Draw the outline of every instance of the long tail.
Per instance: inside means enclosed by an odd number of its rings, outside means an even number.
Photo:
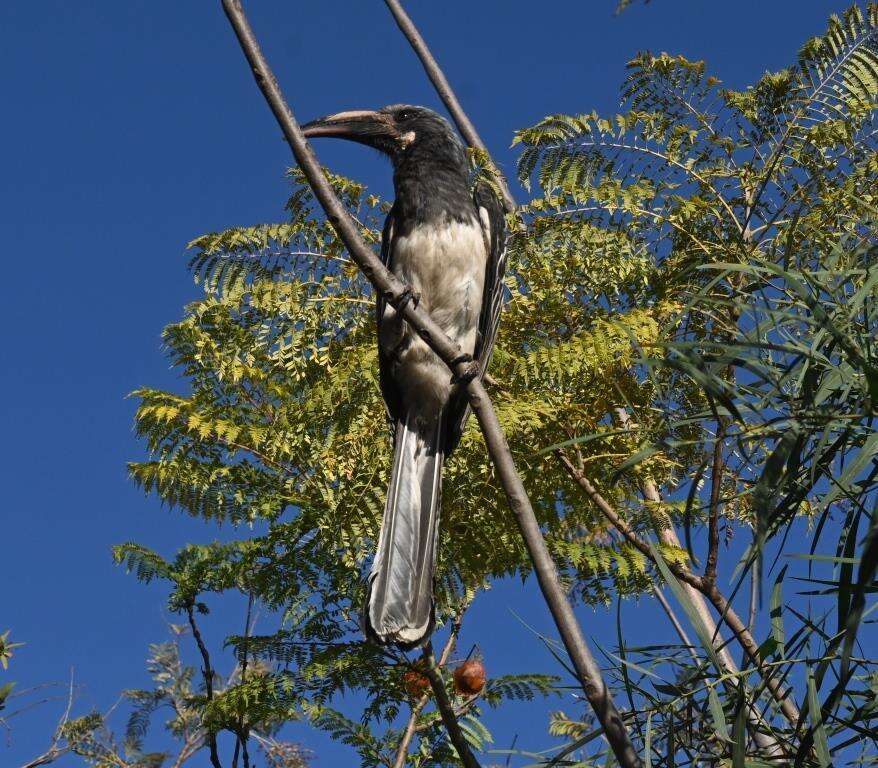
[[[377,552],[370,576],[370,585],[365,620],[367,634],[382,644],[393,643],[403,647],[414,647],[431,634],[434,622],[433,601],[433,582],[436,560],[445,424],[441,414],[426,421],[409,412],[404,421],[397,422],[393,465]]]

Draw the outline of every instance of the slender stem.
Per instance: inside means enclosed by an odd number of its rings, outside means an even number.
[[[481,768],[478,762],[474,757],[461,728],[456,714],[450,700],[434,657],[431,645],[429,641],[423,652],[423,657],[425,664],[425,673],[430,682],[436,702],[449,737],[463,763],[466,768]]]
[[[74,684],[73,671],[71,668],[70,685],[69,683],[67,703],[63,714],[54,732],[50,747],[41,755],[24,764],[21,768],[39,768],[39,766],[48,765],[72,750],[72,746],[69,742],[63,746],[60,745],[65,726],[69,720],[74,698]]]
[[[682,583],[681,586],[710,636],[718,658],[726,674],[737,674],[739,669],[721,634],[702,593],[687,583]],[[765,732],[771,730],[763,727],[764,719],[755,703],[748,701],[746,715],[751,736],[758,747],[772,757],[787,756],[787,751],[773,734]],[[662,592],[655,586],[656,597],[665,609],[684,643],[691,644]],[[681,547],[680,540],[673,525],[659,526],[658,534],[661,541],[667,545]],[[661,502],[661,495],[654,483],[650,479],[643,482],[644,498],[653,503]],[[627,426],[627,413],[622,421],[623,426]],[[731,690],[735,687],[730,681],[727,687]],[[750,625],[747,631],[753,631]]]
[[[398,0],[384,0],[399,28],[411,45],[440,98],[443,102],[461,134],[469,145],[488,153],[487,148],[473,124],[461,106],[454,91],[417,28]],[[517,206],[503,175],[498,172],[500,188],[503,196],[504,208],[511,213]]]
[[[725,432],[725,421],[717,417],[717,430],[714,445],[711,477],[711,491],[709,509],[709,531],[708,535],[709,547],[704,576],[705,580],[715,582],[718,563],[719,543],[719,512],[721,489],[724,467],[722,449]]]
[[[696,662],[701,662],[695,646],[691,641],[683,626],[663,592],[658,585],[653,585],[653,593],[660,605],[662,607],[679,637]]]
[[[208,651],[194,617],[194,602],[188,602],[185,608],[192,633],[202,658],[203,664],[202,670],[207,698],[209,702],[213,697],[213,672]],[[215,733],[209,730],[207,738],[209,747],[210,759],[213,768],[222,768],[218,753]]]
[[[732,631],[736,639],[752,662],[756,666],[772,695],[778,703],[787,720],[794,726],[798,718],[798,711],[795,706],[783,692],[764,665],[756,643],[751,634],[714,583],[709,583],[676,563],[668,562],[668,568],[680,581],[701,593],[711,602]],[[634,546],[653,562],[654,560],[652,551],[648,543],[637,535],[630,526],[603,497],[589,480],[573,464],[562,450],[556,450],[556,455],[569,476],[574,480],[616,529]],[[734,669],[734,663],[729,655],[728,661]],[[728,654],[727,649],[721,645],[720,650]],[[715,632],[715,641],[722,642]],[[712,620],[707,626],[716,626]]]
[[[241,665],[240,681],[242,685],[245,683],[248,664],[248,649],[250,633],[252,611],[254,599],[253,593],[251,590],[248,594],[248,600],[245,619],[243,646],[243,657]],[[236,734],[236,742],[232,764],[232,768],[237,766],[239,751],[243,750],[243,764],[244,768],[250,768],[249,756],[247,743],[248,735],[245,730],[244,714],[242,713],[239,719],[238,730]]]
[[[605,732],[606,737],[622,768],[638,768],[642,765],[597,664],[586,643],[547,547],[489,397],[479,377],[469,379],[466,389],[472,409],[481,427],[489,455],[530,554],[540,587],[574,667],[585,694]],[[407,301],[406,286],[388,270],[360,236],[358,229],[326,180],[321,167],[281,92],[277,82],[262,53],[239,0],[222,0],[222,4],[256,80],[314,194],[353,260],[376,289],[403,317],[455,374],[465,380],[470,370],[457,344],[451,340],[423,308]]]
[[[648,558],[653,561],[652,550],[648,542],[637,534],[628,523],[600,493],[586,476],[576,468],[562,449],[558,449],[554,453],[568,474],[579,486],[613,526],[626,540]],[[668,567],[677,578],[697,589],[701,589],[701,578],[674,562],[669,562]]]
[[[755,624],[759,607],[759,591],[761,576],[761,571],[760,558],[756,557],[753,561],[750,571],[750,588],[749,611],[747,626],[748,630],[753,631]],[[757,538],[754,530],[753,542],[755,548]]]
[[[417,720],[421,712],[429,701],[430,697],[429,693],[424,693],[412,708],[410,717],[405,731],[396,752],[393,768],[404,768],[408,755],[409,746],[417,730]],[[455,619],[448,639],[440,655],[438,666],[443,667],[446,663],[456,644],[457,637],[460,630],[462,615],[458,615]]]
[[[744,623],[715,584],[705,584],[704,594],[713,605],[735,636],[751,662],[759,671],[766,686],[780,706],[781,710],[788,721],[795,727],[799,717],[799,712],[795,704],[771,673],[764,665],[760,654],[758,645]]]

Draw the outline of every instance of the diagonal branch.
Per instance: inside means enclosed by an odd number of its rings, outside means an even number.
[[[454,91],[417,28],[398,0],[384,0],[399,28],[411,45],[422,64],[427,75],[463,137],[470,146],[488,154],[488,150],[473,124],[461,106]],[[512,212],[517,206],[503,174],[498,172],[498,179],[506,212]]]
[[[314,194],[353,260],[376,289],[462,381],[468,381],[466,388],[471,407],[480,425],[491,460],[527,547],[540,587],[577,674],[579,682],[622,768],[639,768],[642,764],[598,666],[587,645],[544,539],[531,504],[515,465],[492,404],[480,378],[468,376],[470,369],[458,345],[450,339],[424,309],[406,300],[409,295],[407,287],[385,267],[373,251],[362,239],[356,226],[326,180],[321,167],[281,92],[278,84],[262,53],[239,0],[222,0],[223,7],[256,80]]]
[[[688,597],[692,606],[709,634],[717,656],[726,673],[736,675],[740,670],[732,656],[702,593],[687,583],[681,583],[681,587]],[[764,721],[754,703],[748,703],[746,715],[750,732],[756,745],[767,754],[773,757],[785,756],[786,752],[776,737],[763,726]],[[694,651],[686,634],[660,589],[654,588],[655,594],[684,643]],[[676,530],[669,520],[667,525],[657,525],[657,536],[666,545],[681,548],[681,543]],[[645,500],[654,506],[662,503],[661,493],[651,479],[647,478],[642,482],[641,491]],[[615,409],[617,416],[622,427],[628,430],[633,428],[627,409],[620,407]],[[748,630],[752,630],[752,626],[748,625]]]
[[[208,651],[194,617],[194,605],[191,601],[186,604],[185,608],[189,623],[203,662],[202,670],[205,686],[207,701],[213,700],[213,672]],[[217,748],[216,734],[208,729],[207,738],[212,768],[222,768]]]
[[[667,562],[668,568],[680,581],[704,595],[726,623],[750,661],[757,669],[785,717],[794,727],[799,717],[798,709],[765,665],[758,646],[749,630],[714,583],[701,578],[677,563]],[[563,450],[559,449],[554,452],[564,469],[621,535],[647,557],[650,561],[654,562],[654,555],[647,541],[641,538],[607,500],[601,495],[590,481],[571,461]]]
[[[430,693],[424,693],[412,708],[408,724],[398,747],[394,761],[393,768],[404,768],[408,757],[408,750],[411,742],[417,730],[417,719],[421,712],[430,700]],[[453,622],[451,632],[438,661],[438,668],[444,666],[454,649],[461,625],[462,615],[458,615]]]
[[[448,696],[444,681],[441,676],[432,651],[432,645],[428,642],[423,652],[423,658],[425,662],[425,674],[429,679],[443,723],[451,741],[466,768],[480,768],[479,764],[473,755],[458,721],[458,717]]]

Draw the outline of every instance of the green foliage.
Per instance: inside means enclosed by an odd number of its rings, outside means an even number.
[[[22,647],[23,643],[17,643],[9,640],[9,630],[8,630],[0,634],[0,666],[4,670],[8,670],[9,662],[12,657],[14,648]]]
[[[827,557],[833,572],[809,597],[835,599],[834,610],[823,615],[775,597],[763,657],[805,694],[805,656],[821,711],[804,737],[782,721],[753,668],[722,677],[704,626],[704,653],[680,646],[631,646],[622,635],[608,663],[615,692],[631,706],[627,722],[653,765],[760,764],[761,747],[748,734],[747,712],[756,707],[766,732],[798,751],[801,765],[816,765],[814,754],[841,752],[851,733],[874,724],[875,668],[853,652],[878,562],[874,516],[878,446],[873,423],[877,397],[874,220],[878,159],[873,108],[878,96],[878,5],[833,17],[826,35],[808,42],[794,65],[739,93],[727,89],[700,64],[679,56],[640,54],[629,65],[620,115],[554,115],[517,134],[520,178],[535,197],[510,219],[508,300],[487,386],[554,556],[572,593],[590,604],[647,593],[670,572],[663,564],[697,566],[702,524],[714,516],[727,544],[742,529],[755,541],[738,568],[759,586],[759,566],[772,545],[781,553],[790,527],[813,524],[811,555]],[[389,433],[378,389],[372,289],[351,263],[296,172],[286,222],[210,233],[193,240],[191,266],[205,293],[163,334],[169,357],[190,385],[185,394],[141,388],[136,426],[151,455],[129,467],[136,484],[187,514],[247,529],[243,540],[186,547],[168,560],[134,543],[116,548],[115,557],[144,582],[162,578],[170,585],[169,609],[193,615],[221,592],[243,593],[280,617],[276,631],[228,638],[240,666],[257,665],[198,704],[200,728],[249,734],[300,716],[352,747],[366,767],[391,762],[410,715],[417,726],[408,765],[454,765],[457,760],[432,707],[415,715],[402,676],[412,663],[405,655],[362,643],[358,622],[366,567],[378,535],[390,455]],[[438,589],[438,623],[458,625],[480,590],[496,578],[531,569],[473,422],[445,470]],[[478,706],[551,693],[555,681],[524,674],[490,681],[479,701],[457,701],[467,739],[480,751],[492,744]],[[687,549],[663,543],[652,559],[609,524],[564,471],[556,452],[561,450],[642,540],[678,527],[686,533]],[[604,765],[607,750],[590,720],[557,715],[550,732],[567,739],[554,764]],[[386,205],[353,181],[327,174],[367,241],[377,248]],[[155,700],[140,692],[130,735],[134,744]],[[354,691],[366,702],[357,719],[340,710],[342,696]],[[473,153],[474,178],[492,181],[489,159]],[[840,542],[828,555],[815,554],[829,536]],[[663,500],[643,502],[646,485],[658,489]]]
[[[714,514],[729,537],[739,522],[752,527],[753,544],[739,564],[733,590],[749,572],[758,599],[759,567],[767,554],[782,555],[792,530],[803,532],[803,516],[813,524],[806,581],[818,588],[808,597],[833,600],[831,612],[812,614],[808,604],[773,604],[773,636],[761,648],[794,682],[802,711],[821,710],[801,742],[775,713],[765,715],[769,732],[792,747],[798,765],[847,764],[869,764],[864,752],[844,747],[865,722],[873,723],[874,658],[853,659],[854,637],[867,610],[865,595],[875,587],[874,539],[861,533],[872,528],[878,493],[878,437],[875,430],[877,328],[874,193],[878,172],[874,108],[878,99],[878,6],[871,4],[832,18],[826,34],[805,44],[795,65],[740,93],[724,89],[702,64],[678,56],[641,54],[630,63],[622,94],[626,111],[614,117],[554,115],[519,133],[521,182],[539,187],[541,195],[528,206],[535,231],[563,226],[623,233],[652,267],[644,303],[672,303],[672,333],[641,343],[630,370],[649,398],[622,402],[642,438],[638,451],[617,465],[620,473],[645,475],[682,510],[668,521],[684,523],[688,541],[697,541],[697,524]],[[638,731],[649,731],[652,765],[696,764],[705,754],[743,764],[757,759],[758,747],[744,737],[732,748],[695,724],[745,723],[743,701],[758,701],[764,692],[748,671],[737,693],[707,683],[718,667],[708,634],[698,632],[714,665],[693,662],[682,649],[626,649],[621,640],[616,671],[621,693],[636,703]],[[565,450],[595,445],[596,431],[570,439]],[[801,653],[821,659],[813,675],[802,667]],[[811,573],[823,561],[833,569],[826,579]],[[673,580],[684,608],[689,599]],[[618,312],[618,298],[607,305]]]

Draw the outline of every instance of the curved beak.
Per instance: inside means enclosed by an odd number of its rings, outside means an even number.
[[[398,138],[396,129],[389,117],[378,111],[358,110],[342,112],[317,119],[303,125],[302,129],[305,136],[309,138],[326,137],[340,138],[361,143],[381,149]]]

